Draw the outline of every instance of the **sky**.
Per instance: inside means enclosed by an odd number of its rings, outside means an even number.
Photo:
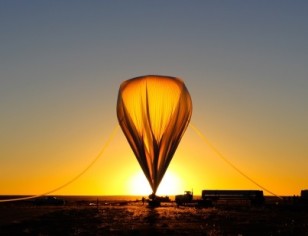
[[[134,77],[151,74],[179,77],[184,81],[192,97],[193,111],[191,122],[227,159],[256,182],[278,195],[300,195],[300,190],[308,188],[308,30],[307,1],[294,0],[250,1],[196,1],[178,0],[136,1],[13,1],[0,1],[0,194],[41,194],[56,188],[71,180],[88,166],[97,156],[105,144],[106,148],[95,164],[78,180],[53,194],[94,195],[146,195],[152,192],[121,130],[106,144],[114,128],[119,126],[116,115],[116,104],[119,86],[124,81]],[[182,139],[158,191],[159,194],[178,194],[191,189],[198,195],[204,189],[260,189],[223,161],[189,126]]]

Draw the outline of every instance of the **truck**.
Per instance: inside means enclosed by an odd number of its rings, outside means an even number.
[[[214,205],[235,204],[264,205],[265,200],[263,195],[263,191],[257,190],[202,190],[201,199],[193,199],[193,191],[185,191],[183,195],[175,195],[175,201],[177,206],[186,205],[196,205],[202,207],[208,207]]]
[[[193,191],[184,191],[184,194],[182,195],[176,195],[175,197],[175,201],[178,206],[183,205],[187,205],[188,203],[192,203],[193,201]]]
[[[243,202],[247,201],[246,202],[252,205],[260,205],[264,204],[265,198],[264,200],[263,191],[257,190],[202,190],[202,199],[204,200],[208,200],[216,203],[221,202],[230,203]]]

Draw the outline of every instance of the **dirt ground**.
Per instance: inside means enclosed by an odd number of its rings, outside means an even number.
[[[81,205],[47,206],[38,206],[18,204],[14,205],[10,204],[0,204],[0,236],[11,235],[238,235],[308,235],[308,210],[307,206],[264,206],[259,207],[247,206],[218,206],[209,208],[187,207],[188,206],[178,207],[173,203],[164,204],[160,207],[154,208],[150,208],[140,202],[131,202],[123,204],[101,204],[98,206],[85,204]]]

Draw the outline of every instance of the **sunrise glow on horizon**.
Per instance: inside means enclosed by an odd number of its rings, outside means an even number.
[[[26,2],[9,1],[1,3],[0,12],[1,31],[0,50],[0,195],[33,195],[45,193],[59,187],[76,177],[98,156],[118,123],[116,109],[119,88],[122,82],[139,76],[150,75],[164,75],[179,78],[184,82],[190,94],[193,105],[191,121],[219,152],[250,178],[278,195],[299,195],[302,189],[308,189],[308,91],[308,47],[308,19],[307,15],[308,3],[299,0],[296,5],[289,1],[265,1],[247,2],[238,0],[232,1],[204,1],[191,3],[187,1],[142,1],[137,4],[128,2],[94,1],[89,4],[81,1],[67,2],[36,2],[31,0]],[[175,195],[193,189],[195,195],[200,195],[203,189],[261,189],[236,171],[221,158],[188,126],[182,138],[157,191],[158,195]],[[153,192],[123,132],[119,129],[98,159],[79,179],[51,194],[60,195],[148,195]]]
[[[171,163],[157,191],[157,195],[164,196],[175,195],[181,193],[185,190],[194,191],[195,195],[201,195],[202,189],[240,189],[236,186],[241,186],[241,189],[260,189],[248,181],[219,159],[208,146],[207,148],[190,127],[187,132],[187,137],[183,136],[183,144],[180,144],[179,149]],[[66,187],[52,194],[59,195],[127,195],[148,196],[152,191],[136,159],[122,134],[118,131],[115,138],[112,141],[97,163],[92,167],[81,177],[73,183]],[[52,174],[52,178],[45,174],[46,177],[31,179],[24,179],[21,186],[19,185],[21,176],[16,176],[18,183],[15,187],[12,183],[11,188],[18,188],[19,192],[15,190],[14,194],[23,195],[32,195],[41,194],[60,186],[72,178],[90,162],[90,158],[84,158],[88,162],[79,163],[75,163],[68,169],[64,165],[57,175]],[[258,180],[260,184],[266,183],[265,178],[258,176],[256,170],[251,171],[253,164],[246,166],[239,163],[238,167],[250,174],[250,177]],[[283,188],[277,190],[275,187],[267,186],[271,190],[285,192]],[[299,186],[294,185],[294,192]],[[117,160],[121,160],[123,164],[119,164]],[[265,191],[264,195],[271,195]],[[272,173],[264,173],[268,176]],[[11,194],[9,191],[3,194]],[[204,164],[199,164],[208,162],[208,165]],[[121,144],[121,151],[118,150]],[[228,178],[223,177],[227,174]]]

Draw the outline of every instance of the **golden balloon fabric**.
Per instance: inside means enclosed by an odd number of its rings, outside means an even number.
[[[192,112],[192,103],[190,95],[185,85],[180,79],[166,76],[149,75],[135,78],[125,81],[121,85],[119,91],[117,105],[117,114],[120,125],[139,163],[155,194],[160,183],[166,171],[180,141],[189,123]]]

